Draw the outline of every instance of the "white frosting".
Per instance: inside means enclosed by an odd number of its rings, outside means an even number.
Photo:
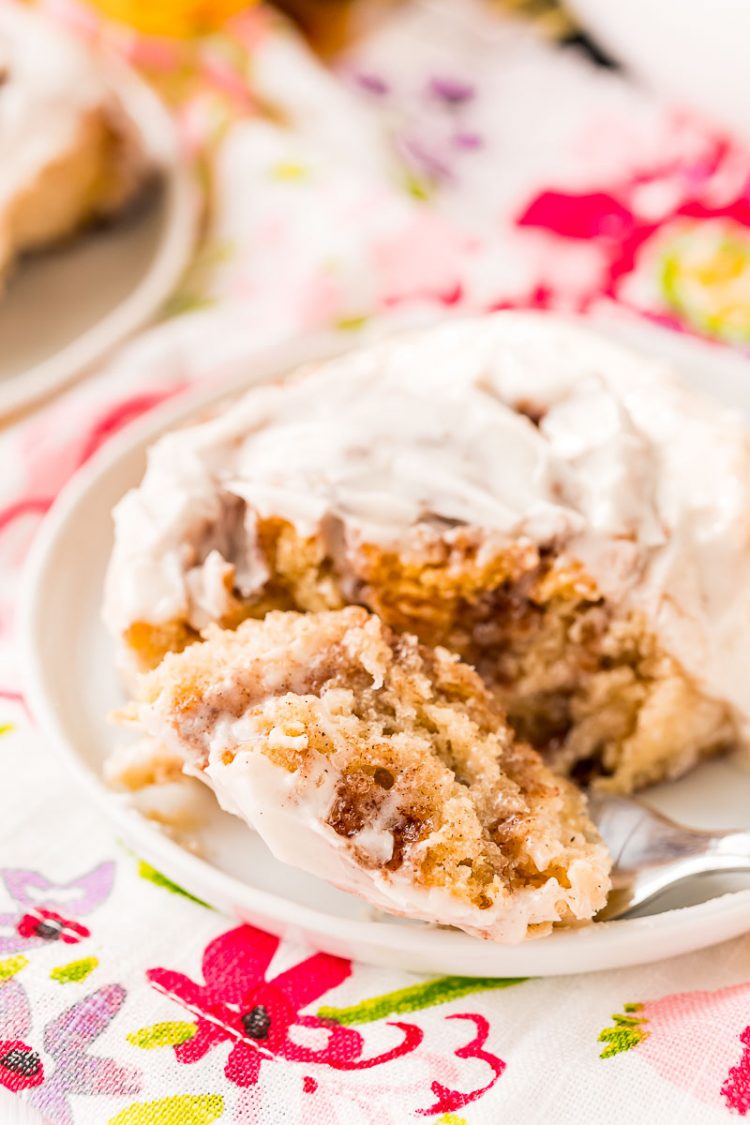
[[[186,768],[186,772],[202,779],[212,789],[221,807],[254,828],[277,859],[306,871],[389,912],[460,928],[477,936],[512,944],[527,938],[530,925],[543,934],[553,923],[573,917],[589,921],[608,883],[609,860],[604,847],[590,849],[586,856],[572,861],[566,870],[571,885],[563,889],[556,878],[548,878],[541,886],[510,890],[501,888],[491,908],[482,910],[444,888],[426,888],[415,885],[407,864],[394,873],[376,866],[389,861],[393,851],[393,834],[385,828],[392,810],[387,798],[377,818],[352,838],[342,838],[326,822],[336,796],[339,774],[333,763],[319,754],[305,771],[291,772],[272,763],[254,743],[245,720],[228,715],[212,723],[207,739],[208,761],[204,769]],[[145,729],[188,760],[191,752],[168,722],[161,720],[158,711],[144,705],[141,714]],[[227,749],[235,752],[231,761],[225,761]]]
[[[214,755],[205,771],[219,803],[254,827],[277,859],[307,871],[390,912],[445,925],[453,925],[478,936],[506,943],[517,943],[526,938],[529,926],[548,926],[564,917],[566,905],[583,920],[590,918],[595,892],[591,861],[573,861],[568,872],[572,887],[563,890],[553,877],[540,886],[498,894],[492,907],[483,911],[445,889],[416,887],[404,867],[394,874],[376,867],[368,869],[356,860],[354,848],[369,855],[376,865],[388,859],[394,843],[391,835],[369,826],[350,841],[342,838],[324,822],[333,796],[330,788],[305,785],[303,798],[296,792],[298,778],[273,765],[262,753],[240,752],[228,766]],[[606,864],[603,859],[599,877],[602,884],[606,878]]]
[[[12,0],[5,0],[0,5],[0,227],[4,211],[18,194],[35,181],[37,175],[75,142],[83,113],[111,101],[111,92],[88,50],[48,20]]]
[[[107,582],[105,618],[117,634],[138,619],[157,623],[185,615],[199,628],[218,614],[227,596],[222,559],[237,564],[236,583],[245,594],[259,588],[267,577],[254,545],[254,514],[284,516],[305,533],[338,531],[338,552],[364,539],[395,543],[414,524],[477,524],[509,538],[554,543],[584,563],[605,594],[622,608],[644,611],[663,644],[710,694],[730,702],[745,718],[750,711],[746,669],[750,664],[750,442],[738,416],[686,388],[658,365],[563,321],[544,315],[502,313],[479,320],[449,321],[427,332],[392,340],[332,361],[285,383],[256,388],[216,418],[166,436],[152,448],[143,484],[124,498],[115,511],[116,541]],[[521,406],[544,415],[538,428],[514,408]]]

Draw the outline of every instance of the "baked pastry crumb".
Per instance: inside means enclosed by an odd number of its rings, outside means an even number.
[[[381,617],[391,628],[415,634],[422,643],[447,647],[475,667],[504,709],[516,734],[540,752],[555,771],[601,790],[628,793],[666,778],[679,776],[705,757],[725,750],[737,741],[736,722],[728,705],[705,695],[661,644],[641,614],[615,610],[580,563],[527,542],[511,544],[475,528],[428,534],[423,529],[404,536],[397,550],[366,543],[350,553],[346,571],[334,572],[321,540],[301,537],[292,525],[274,518],[258,522],[258,538],[269,578],[260,595],[244,599],[230,585],[220,624],[229,629],[248,617],[261,618],[274,607],[313,612],[345,606],[348,595]],[[129,628],[126,639],[142,671],[157,666],[167,652],[180,650],[200,639],[200,632],[181,620],[154,626],[139,621]]]
[[[233,632],[210,627],[206,639],[166,659],[141,681],[139,716],[145,730],[213,788],[220,803],[255,827],[277,857],[319,875],[389,911],[451,925],[493,940],[512,941],[549,931],[553,924],[585,922],[605,903],[610,860],[586,814],[585,799],[569,782],[555,777],[530,747],[514,738],[501,709],[473,669],[444,649],[423,647],[409,634],[397,634],[361,607],[348,607],[340,611],[311,613],[272,612],[262,621],[247,620]]]

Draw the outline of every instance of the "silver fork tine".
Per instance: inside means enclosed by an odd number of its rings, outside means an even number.
[[[597,916],[597,920],[612,920],[648,902],[669,888],[695,875],[730,871],[750,873],[750,832],[739,830],[708,832],[682,826],[637,801],[621,797],[594,795],[589,799],[589,810],[613,858],[612,888],[606,905]]]

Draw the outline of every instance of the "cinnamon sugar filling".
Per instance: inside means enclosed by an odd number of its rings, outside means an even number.
[[[342,553],[319,538],[301,538],[290,524],[273,519],[258,522],[258,540],[269,578],[252,596],[235,586],[228,591],[227,608],[219,623],[231,629],[246,617],[262,618],[271,609],[318,611],[355,603],[365,606],[395,630],[415,634],[423,644],[445,646],[474,666],[505,710],[515,732],[542,753],[554,769],[581,782],[626,791],[685,771],[702,757],[725,748],[736,738],[729,707],[705,696],[636,615],[618,616],[580,564],[529,542],[511,543],[473,528],[417,529],[395,550],[366,543]],[[143,668],[154,667],[167,651],[178,651],[200,636],[186,620],[160,626],[139,622],[125,636]]]

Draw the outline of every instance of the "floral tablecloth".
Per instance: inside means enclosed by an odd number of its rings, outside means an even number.
[[[84,36],[105,38],[152,78],[171,104],[210,201],[206,233],[192,268],[155,327],[121,350],[101,371],[0,433],[0,1119],[120,1125],[207,1125],[211,1122],[401,1125],[410,1120],[442,1125],[640,1120],[716,1123],[750,1112],[750,938],[643,968],[556,980],[419,979],[296,948],[203,906],[121,846],[106,818],[76,789],[40,737],[24,704],[14,629],[24,558],[39,523],[65,480],[114,433],[157,403],[265,346],[328,327],[355,341],[388,325],[471,311],[521,307],[560,309],[656,323],[742,349],[750,340],[750,153],[727,137],[659,103],[574,50],[545,44],[471,0],[434,0],[396,6],[387,22],[329,73],[278,19],[262,9],[246,12],[202,40],[152,39],[98,22],[89,10],[56,0],[47,6]]]

